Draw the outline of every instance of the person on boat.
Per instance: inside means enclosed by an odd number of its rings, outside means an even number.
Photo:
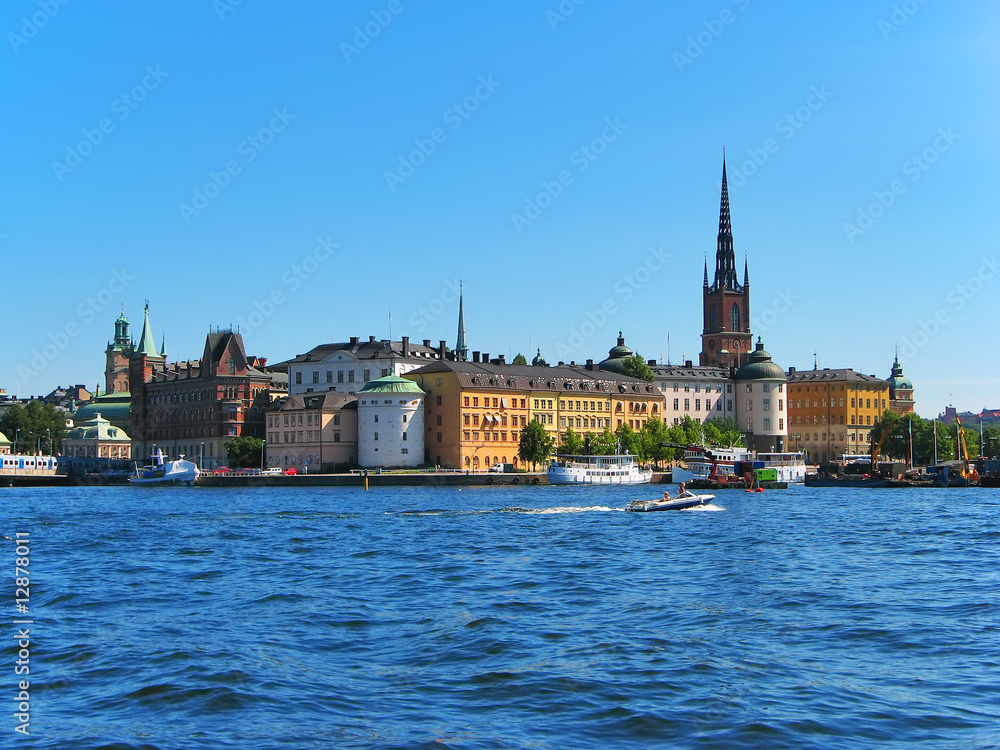
[[[665,490],[661,499],[661,501],[668,501],[671,499],[669,494],[669,490]]]
[[[681,482],[679,487],[679,491],[678,496],[679,497],[683,496],[687,494],[686,486],[686,482]]]

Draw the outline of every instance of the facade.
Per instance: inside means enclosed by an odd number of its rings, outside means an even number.
[[[518,450],[521,431],[532,418],[542,424],[555,440],[570,427],[579,433],[601,432],[606,428],[613,430],[625,423],[638,430],[651,418],[662,418],[663,397],[652,384],[600,369],[592,363],[584,367],[513,366],[474,351],[471,362],[440,360],[408,373],[404,377],[418,383],[425,394],[425,463],[479,472],[497,463],[519,465]]]
[[[429,339],[420,344],[411,344],[407,336],[398,341],[378,340],[371,336],[364,343],[357,337],[351,337],[348,342],[323,344],[286,362],[289,378],[289,395],[330,391],[345,393],[357,393],[371,380],[391,375],[399,376],[411,370],[421,367],[431,361],[443,358],[448,352],[444,341],[436,348],[431,348]]]
[[[820,463],[834,460],[841,454],[862,454],[871,453],[870,430],[889,406],[889,383],[872,375],[864,375],[849,369],[816,369],[798,372],[790,368],[787,375],[788,385],[788,450],[805,451],[810,461]]]
[[[905,377],[897,355],[893,364],[890,377],[886,380],[889,384],[889,409],[901,415],[914,413],[914,406],[913,395],[914,389],[911,381]]]
[[[706,260],[703,284],[703,321],[702,350],[699,357],[699,365],[711,367],[740,367],[750,352],[752,337],[750,329],[750,294],[747,263],[745,261],[743,285],[739,283],[735,263],[726,170],[724,159],[723,169],[719,227],[714,278],[710,285]]]
[[[358,433],[358,464],[364,468],[392,468],[415,467],[424,464],[424,400],[425,394],[415,382],[394,375],[390,375],[369,382],[357,395]]]
[[[280,398],[271,405],[266,416],[266,463],[269,468],[295,468],[300,471],[323,471],[356,466],[358,462],[358,420],[357,399],[355,395],[329,391],[321,394],[303,394]]]
[[[112,425],[110,421],[104,418],[98,413],[95,417],[71,429],[64,437],[62,443],[62,455],[71,458],[94,458],[131,459],[131,439],[124,431]]]
[[[749,356],[745,364],[737,370],[733,377],[735,394],[735,418],[744,436],[745,445],[756,452],[784,452],[787,433],[786,376],[782,368],[774,363],[759,338],[755,350]]]
[[[682,365],[658,365],[651,362],[650,367],[654,374],[654,383],[664,397],[664,421],[668,424],[679,424],[686,416],[702,423],[711,419],[736,418],[732,372],[730,368],[721,368],[694,366],[692,361],[688,360]]]
[[[265,359],[246,355],[241,334],[220,329],[207,335],[201,359],[178,362],[168,365],[162,349],[157,349],[153,342],[147,305],[142,336],[129,361],[129,376],[131,408],[132,455],[138,457],[151,456],[159,447],[169,458],[181,455],[200,458],[202,468],[216,468],[228,463],[225,445],[239,436],[265,437],[265,412],[274,399],[287,394],[285,373],[267,368]]]

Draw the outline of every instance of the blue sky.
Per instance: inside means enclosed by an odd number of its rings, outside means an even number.
[[[198,358],[210,326],[241,325],[249,352],[278,362],[326,341],[373,335],[398,337],[454,341],[457,304],[450,288],[463,279],[469,348],[499,354],[542,352],[549,361],[602,359],[622,329],[630,346],[647,358],[698,359],[703,261],[715,253],[723,144],[727,147],[735,252],[750,261],[752,328],[782,367],[848,367],[887,378],[897,345],[922,415],[936,415],[950,401],[963,410],[1000,405],[1000,355],[994,343],[1000,287],[997,202],[1000,6],[986,2],[767,3],[751,0],[686,3],[628,2],[429,3],[417,0],[275,3],[197,0],[181,4],[16,0],[0,16],[5,149],[0,152],[0,259],[7,320],[0,350],[0,388],[42,395],[58,384],[103,382],[103,351],[122,303],[137,335],[148,298],[156,340],[164,334],[171,358]]]

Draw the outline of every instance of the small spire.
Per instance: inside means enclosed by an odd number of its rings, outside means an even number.
[[[704,263],[704,274],[703,284],[706,288],[709,286],[708,276],[707,263],[707,254]]]
[[[165,334],[161,334],[161,344],[160,355],[166,359],[167,351],[165,345]]]
[[[746,256],[745,257],[744,280],[744,287],[749,286],[748,271],[748,262]]]
[[[455,352],[457,361],[465,362],[468,361],[468,349],[466,341],[466,336],[464,318],[464,291],[463,282],[460,281],[460,298],[457,337]]]

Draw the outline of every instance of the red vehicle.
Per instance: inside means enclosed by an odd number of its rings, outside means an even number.
[[[298,472],[296,468],[294,467],[290,467],[285,469],[283,473],[286,475],[296,475]]]
[[[214,474],[227,474],[233,470],[228,467],[218,467],[211,472]]]

